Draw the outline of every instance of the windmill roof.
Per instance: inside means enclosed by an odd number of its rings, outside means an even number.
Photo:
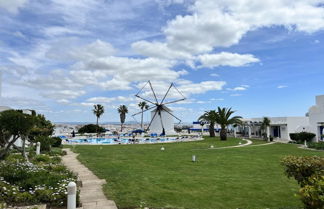
[[[165,111],[173,112],[171,109],[164,105],[163,104],[163,109],[167,110]],[[155,112],[156,110],[156,108],[151,111],[151,112]]]

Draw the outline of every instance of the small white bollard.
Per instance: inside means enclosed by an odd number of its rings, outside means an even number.
[[[307,146],[308,148],[306,140],[304,140],[304,145],[307,149]]]
[[[36,155],[39,155],[40,153],[40,144],[41,146],[40,142],[37,142],[36,151]]]
[[[68,195],[67,205],[67,209],[76,209],[76,183],[72,182],[70,182],[67,187]]]
[[[210,148],[214,148],[213,144],[212,146],[211,144]]]
[[[161,147],[161,151],[164,151],[166,149],[163,147]]]
[[[194,155],[192,155],[192,162],[196,162],[196,156]]]

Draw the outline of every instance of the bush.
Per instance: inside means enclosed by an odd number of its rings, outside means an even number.
[[[297,142],[298,143],[304,143],[304,141],[311,142],[312,140],[316,135],[313,133],[305,132],[302,132],[298,133],[290,133],[289,135],[291,140],[293,140]]]
[[[85,125],[78,130],[78,133],[82,133],[80,134],[87,133],[97,133],[98,130],[98,133],[102,133],[105,132],[105,129],[101,127],[94,124],[87,124],[89,125]]]
[[[324,142],[310,142],[309,144],[308,142],[308,147],[311,148],[317,149],[320,150],[324,150]]]
[[[11,205],[32,204],[44,203],[50,206],[61,206],[66,205],[66,190],[67,184],[71,181],[77,181],[76,176],[66,169],[65,166],[58,164],[52,164],[55,160],[43,155],[39,155],[32,160],[36,163],[20,162],[16,162],[4,161],[0,163],[0,202],[4,202]],[[44,163],[44,161],[49,161],[49,164]]]
[[[39,136],[37,137],[36,138],[36,142],[40,142],[41,144],[41,152],[44,153],[51,151],[51,147],[53,143],[53,139],[51,137],[43,136]]]
[[[304,204],[306,209],[316,209],[323,208],[324,204],[324,177],[322,176],[314,176],[316,177],[312,177],[309,179],[310,183],[311,184],[307,185],[300,189],[300,191],[301,199]]]
[[[58,137],[52,137],[53,144],[51,145],[54,147],[60,147],[62,143],[62,139]]]
[[[303,186],[307,184],[309,184],[308,179],[310,177],[314,175],[319,175],[323,174],[324,176],[324,158],[323,158],[316,156],[306,156],[302,157],[292,156],[288,156],[284,158],[283,159],[281,163],[285,166],[285,172],[288,177],[294,177],[301,186]]]
[[[300,197],[306,209],[315,209],[324,208],[324,158],[316,156],[299,157],[293,156],[288,156],[283,159],[282,163],[285,167],[285,172],[288,177],[294,177],[297,181],[301,187],[300,192],[299,190]]]

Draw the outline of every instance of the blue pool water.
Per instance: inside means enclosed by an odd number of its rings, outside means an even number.
[[[85,139],[71,139],[65,142],[68,143],[89,144],[130,144],[134,143],[132,138],[89,138]],[[151,143],[168,142],[180,140],[178,137],[164,137],[162,138],[136,138],[136,143]]]

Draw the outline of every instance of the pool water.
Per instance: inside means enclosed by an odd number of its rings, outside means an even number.
[[[132,138],[88,138],[86,139],[74,139],[66,141],[66,143],[89,144],[130,144],[134,143]],[[137,143],[151,143],[168,142],[180,140],[178,137],[165,137],[161,138],[136,138],[135,141]]]

